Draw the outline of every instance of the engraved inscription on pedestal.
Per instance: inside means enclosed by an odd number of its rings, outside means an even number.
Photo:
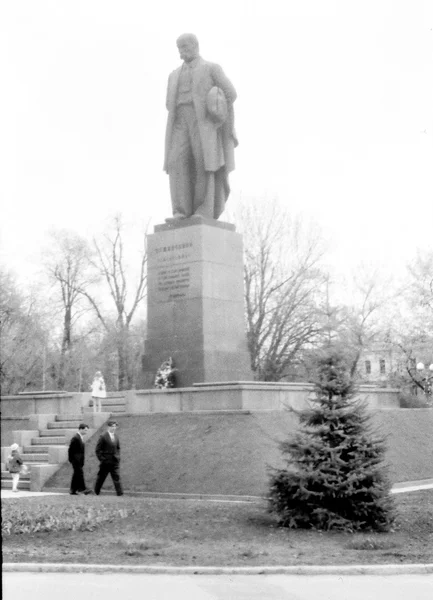
[[[183,243],[171,244],[154,248],[153,252],[155,271],[155,279],[153,283],[154,291],[157,295],[156,297],[159,302],[169,301],[186,297],[191,288],[191,267],[188,263],[193,257],[193,242],[185,242]]]
[[[153,253],[157,260],[157,264],[162,264],[166,262],[172,263],[173,261],[186,259],[191,258],[192,254],[193,242],[185,242],[183,243],[173,244],[169,244],[164,246],[160,246],[153,249]]]
[[[190,286],[190,266],[185,267],[158,269],[158,292],[163,293],[168,293],[168,299],[172,299],[185,297]]]
[[[245,329],[243,295],[242,240],[239,234],[217,222],[211,223],[192,223],[188,226],[162,229],[148,236],[148,319],[144,366],[150,381],[156,370],[165,359],[172,357],[178,370],[177,386],[186,387],[198,382],[247,380],[251,379]]]

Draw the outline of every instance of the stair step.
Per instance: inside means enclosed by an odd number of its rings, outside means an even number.
[[[11,475],[8,471],[2,470],[1,473],[1,479],[3,480],[7,480],[11,481],[12,480],[12,476]],[[30,474],[29,472],[26,474],[20,474],[20,482],[21,480],[26,481],[30,481]]]
[[[30,481],[22,481],[20,476],[20,480],[18,486],[18,491],[29,490],[30,490]],[[3,480],[2,478],[1,485],[1,489],[12,489],[12,480]]]
[[[126,400],[124,399],[104,399],[102,402],[102,406],[115,406],[113,405],[125,406],[126,404]]]
[[[65,414],[61,415],[56,415],[55,420],[56,422],[69,421],[73,421],[71,422],[77,423],[77,427],[82,422],[83,416],[82,414]]]
[[[45,436],[42,438],[33,438],[31,439],[31,443],[33,446],[37,446],[42,445],[40,446],[53,445],[63,445],[65,442],[65,435],[58,437],[51,437]]]
[[[24,446],[23,449],[23,453],[26,454],[44,453],[48,453],[49,449],[49,445],[38,445],[32,446],[34,445],[30,446]]]
[[[24,463],[30,462],[34,463],[37,462],[41,462],[43,463],[48,462],[48,453],[39,453],[27,454],[23,453],[21,456],[23,460]]]
[[[46,430],[40,431],[40,437],[62,437],[64,443],[65,436],[65,432],[61,429],[49,429],[51,430]]]
[[[58,421],[54,422],[48,422],[47,427],[47,429],[51,430],[56,429],[78,429],[79,423],[81,422],[77,421]]]

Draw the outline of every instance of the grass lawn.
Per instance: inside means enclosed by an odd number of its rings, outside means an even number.
[[[69,531],[41,532],[5,535],[3,539],[3,562],[47,562],[146,565],[209,565],[218,566],[368,564],[433,562],[433,490],[426,490],[395,496],[398,514],[395,531],[381,534],[346,534],[284,529],[276,526],[275,518],[267,513],[265,504],[155,499],[104,495],[98,496],[48,496],[39,498],[7,499],[2,500],[2,517],[4,521],[14,514],[48,514],[54,517],[67,510],[94,511],[95,516],[102,509],[108,514],[117,513],[91,531]]]
[[[279,468],[284,465],[278,443],[289,437],[298,427],[297,417],[288,411],[271,411],[260,413],[217,414],[169,413],[118,417],[121,449],[121,477],[126,491],[211,494],[250,495],[262,496],[267,494],[269,479],[268,466]],[[390,478],[393,483],[433,477],[433,410],[385,410],[373,412],[373,422],[388,439],[386,459],[390,467]],[[88,486],[93,488],[98,468],[95,447],[99,432],[86,443],[85,477]],[[47,483],[47,488],[68,488],[71,480],[71,467],[66,463]],[[113,489],[111,480],[107,481],[103,489]]]

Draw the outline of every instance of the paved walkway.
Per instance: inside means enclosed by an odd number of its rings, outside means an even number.
[[[41,497],[39,496],[62,495],[66,495],[63,493],[41,492],[36,492],[24,491],[12,492],[11,490],[1,489],[1,499],[12,498],[23,498],[35,496]]]
[[[391,491],[394,494],[405,493],[419,490],[428,489],[433,489],[433,479],[427,479],[427,480],[399,483],[394,485]]]
[[[411,597],[420,600],[431,600],[433,596],[433,575],[359,576],[333,575],[306,576],[278,575],[158,575],[106,573],[102,575],[86,573],[3,573],[3,600],[56,600],[60,594],[63,600],[75,600],[79,598],[92,598],[92,600],[118,600],[120,594],[124,600],[131,600],[142,597],[148,600],[290,600],[315,600],[319,599],[346,600],[363,600],[380,598],[382,600],[406,600]]]
[[[236,503],[253,502],[253,497],[218,496],[214,495],[206,497],[206,495],[186,494],[157,494],[153,495],[149,493],[142,496],[148,498],[153,497],[179,499],[187,499],[200,501],[204,501]],[[414,481],[399,483],[394,485],[391,491],[394,494],[407,493],[420,490],[429,489],[433,489],[433,479],[427,479],[425,480]],[[35,496],[64,495],[67,492],[39,492],[19,491],[15,493],[10,490],[1,489],[1,498],[19,498]],[[257,497],[257,501],[263,501],[263,498]]]

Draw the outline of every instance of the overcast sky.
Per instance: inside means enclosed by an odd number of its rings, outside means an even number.
[[[34,273],[50,227],[67,227],[89,236],[101,228],[109,216],[120,210],[129,220],[162,222],[171,212],[167,176],[162,170],[166,115],[165,100],[168,73],[181,64],[174,41],[183,31],[198,35],[202,57],[220,64],[237,89],[236,126],[240,144],[236,151],[236,170],[231,177],[231,208],[235,208],[240,198],[260,197],[264,204],[275,197],[295,211],[314,217],[331,243],[330,262],[341,269],[354,268],[362,259],[394,271],[414,256],[417,247],[433,248],[433,2],[426,0],[235,0],[201,1],[87,0],[3,0],[0,4],[0,171],[2,261],[22,275]]]

